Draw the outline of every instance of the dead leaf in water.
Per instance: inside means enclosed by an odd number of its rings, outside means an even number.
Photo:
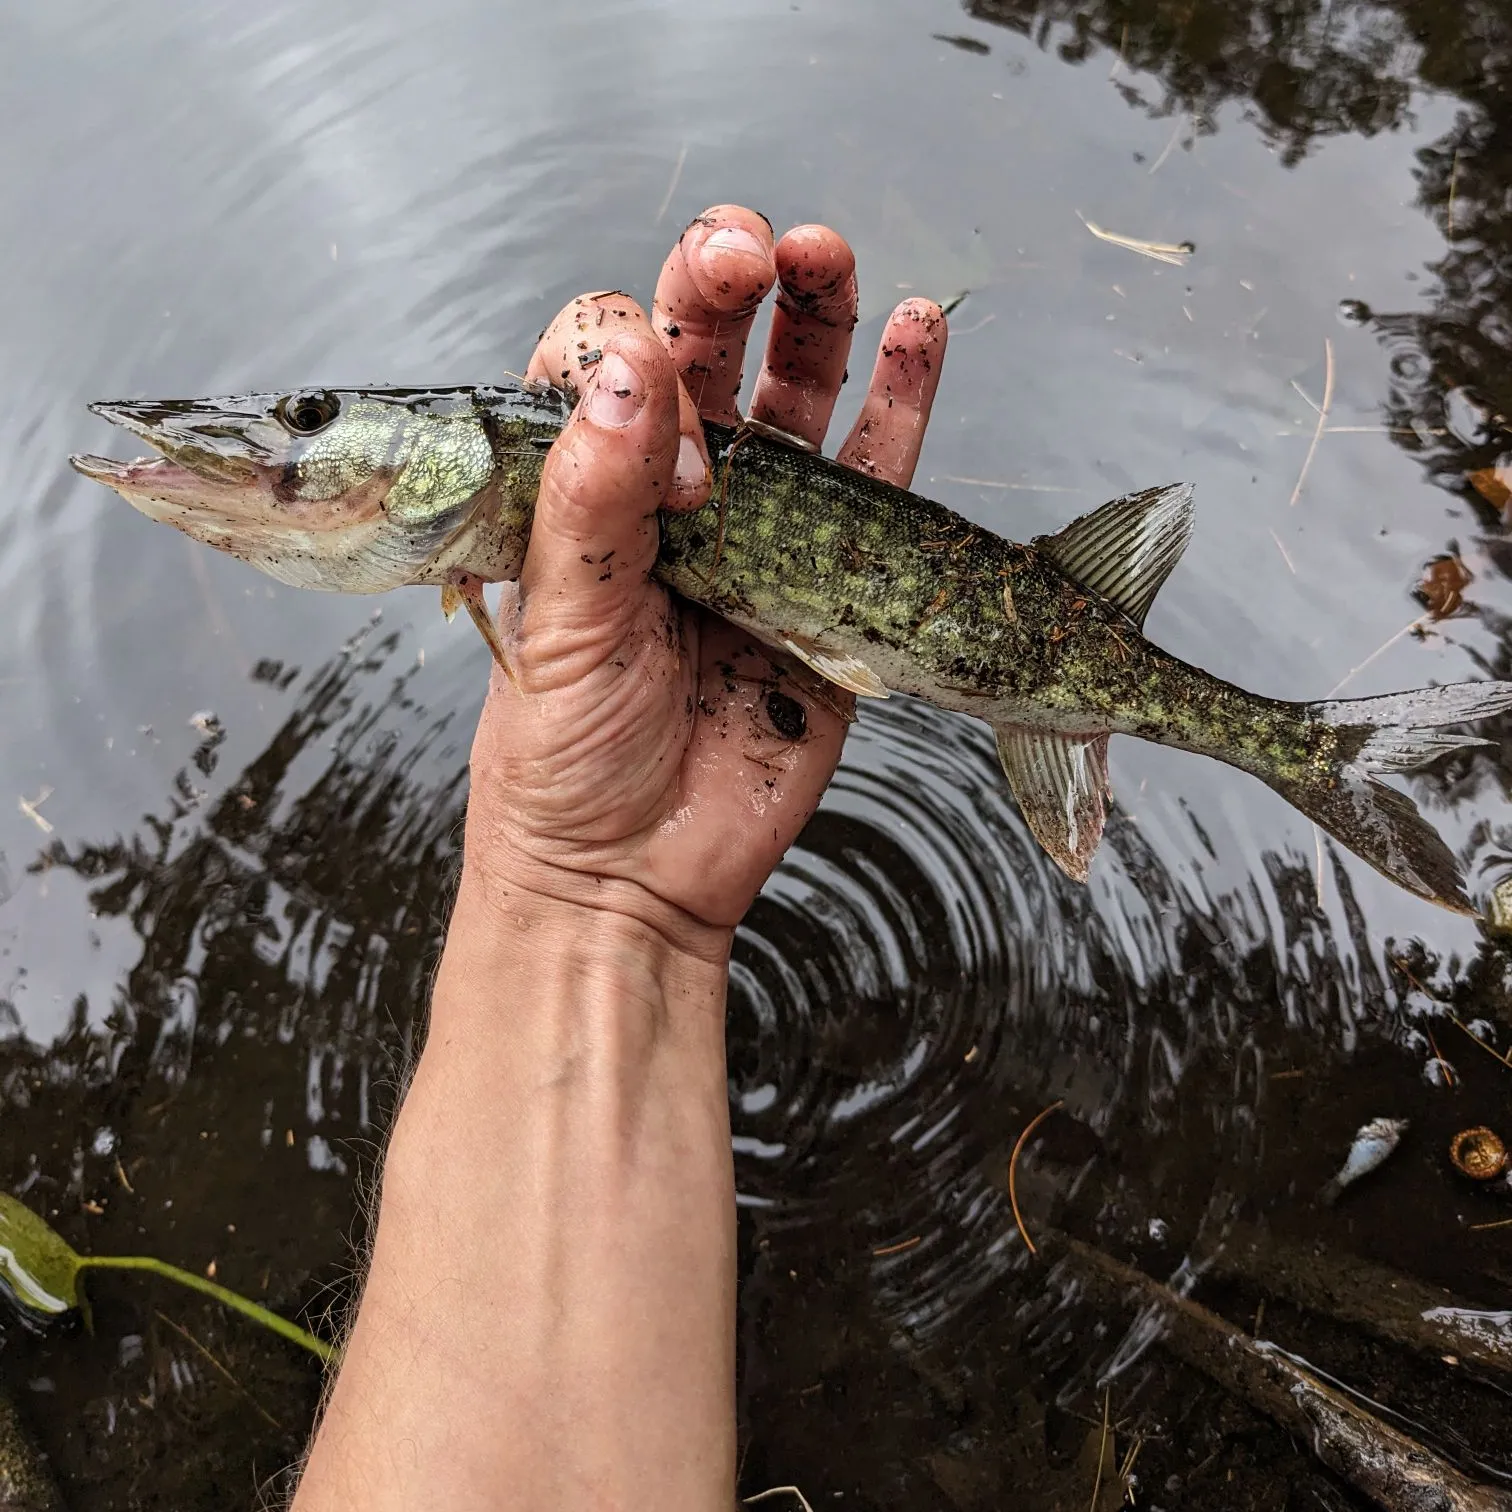
[[[1512,466],[1498,466],[1474,471],[1468,474],[1468,480],[1478,493],[1497,509],[1505,511],[1508,503],[1512,501]]]
[[[1473,580],[1473,575],[1457,554],[1446,554],[1430,562],[1415,593],[1433,619],[1440,620],[1454,615],[1462,607],[1464,590]]]

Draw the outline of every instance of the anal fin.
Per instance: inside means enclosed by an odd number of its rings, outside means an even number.
[[[1080,737],[1017,726],[1002,726],[996,732],[998,753],[1007,779],[1029,829],[1055,863],[1074,881],[1084,882],[1103,831],[1107,805],[1111,798],[1107,767],[1108,735]]]
[[[817,639],[795,636],[783,637],[782,645],[793,655],[825,679],[861,697],[884,699],[889,698],[889,690],[872,669],[859,659],[840,649]]]

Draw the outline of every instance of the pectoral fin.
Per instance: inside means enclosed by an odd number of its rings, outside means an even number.
[[[1050,857],[1075,881],[1084,882],[1103,831],[1107,804],[1111,799],[1107,768],[1108,736],[1074,737],[1016,726],[1004,726],[996,731],[999,758],[1027,825]]]
[[[1053,536],[1039,538],[1032,544],[1070,578],[1120,607],[1141,630],[1150,605],[1185,549],[1191,534],[1193,514],[1191,486],[1182,484],[1150,489],[1120,497],[1075,521]]]
[[[470,573],[459,573],[453,580],[442,586],[442,609],[449,621],[459,607],[464,607],[489,648],[495,660],[511,683],[515,683],[515,678],[498,635],[497,628],[484,596],[482,580]]]
[[[889,698],[889,690],[879,677],[863,662],[841,649],[814,638],[791,636],[783,639],[782,644],[792,654],[823,678],[861,697],[884,699]]]

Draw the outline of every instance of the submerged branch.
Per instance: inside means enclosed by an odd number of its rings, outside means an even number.
[[[1306,1443],[1322,1463],[1387,1512],[1512,1512],[1512,1494],[1472,1481],[1448,1461],[1376,1417],[1324,1382],[1275,1346],[1249,1338],[1213,1312],[1182,1297],[1149,1276],[1080,1241],[1058,1234],[1045,1234],[1040,1245],[1090,1291],[1106,1301],[1136,1299],[1160,1325],[1159,1342],[1169,1352]]]
[[[1209,1273],[1254,1284],[1310,1311],[1362,1329],[1382,1339],[1437,1359],[1449,1354],[1469,1364],[1512,1375],[1512,1317],[1504,1331],[1490,1325],[1500,1315],[1479,1310],[1407,1274],[1331,1249],[1315,1254],[1298,1245],[1242,1228],[1209,1260]]]

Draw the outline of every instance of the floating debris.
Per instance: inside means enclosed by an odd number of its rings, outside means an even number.
[[[1313,435],[1290,499],[1290,506],[1294,507],[1298,503],[1315,455],[1326,427],[1333,399],[1335,384],[1335,365],[1334,352],[1331,339],[1325,336],[1325,383],[1321,404],[1317,406],[1317,421]]]
[[[1475,1181],[1489,1181],[1499,1176],[1507,1169],[1509,1162],[1508,1152],[1503,1139],[1487,1126],[1477,1126],[1459,1131],[1450,1142],[1449,1153],[1451,1161],[1462,1174]]]
[[[130,1270],[148,1272],[211,1297],[330,1363],[337,1355],[333,1347],[261,1305],[216,1283],[151,1256],[86,1256],[78,1253],[36,1213],[12,1196],[0,1192],[0,1288],[15,1305],[15,1311],[23,1323],[38,1331],[74,1312],[87,1313],[88,1304],[82,1286],[82,1273],[88,1269]]]
[[[946,34],[937,33],[931,34],[932,39],[971,54],[981,56],[990,55],[991,49],[989,44],[972,36],[960,34]]]
[[[1189,241],[1178,243],[1166,243],[1128,236],[1106,230],[1077,212],[1084,225],[1098,239],[1134,252],[1160,262],[1176,266],[1184,266],[1196,249],[1195,244]]]
[[[1415,592],[1433,620],[1441,620],[1455,614],[1463,607],[1463,591],[1475,578],[1458,555],[1444,554],[1429,563]]]
[[[1493,886],[1484,913],[1484,919],[1488,933],[1505,938],[1512,938],[1512,875],[1501,879]]]
[[[814,1512],[812,1506],[796,1484],[771,1488],[744,1499],[741,1504],[748,1507],[756,1505],[776,1496],[785,1495],[796,1499],[803,1512]]]
[[[1008,1190],[1013,1219],[1030,1255],[1037,1254],[1036,1247],[1024,1223],[1017,1198],[1017,1171],[1019,1158],[1030,1137],[1045,1119],[1064,1106],[1064,1099],[1058,1099],[1032,1118],[1019,1136],[1011,1152],[1008,1169]]]
[[[1508,503],[1512,501],[1512,466],[1501,465],[1473,471],[1468,474],[1467,481],[1486,501],[1499,510],[1505,511]]]
[[[44,786],[35,799],[18,798],[19,811],[34,822],[46,835],[54,832],[54,825],[44,816],[38,812],[39,807],[54,793],[54,787]]]
[[[1371,1120],[1358,1130],[1342,1169],[1321,1189],[1320,1200],[1326,1205],[1332,1205],[1347,1187],[1378,1168],[1396,1149],[1408,1125],[1408,1120],[1381,1117]]]

